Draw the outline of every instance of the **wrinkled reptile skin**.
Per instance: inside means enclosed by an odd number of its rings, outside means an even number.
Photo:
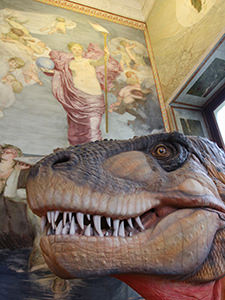
[[[87,220],[85,215],[84,229],[79,228],[76,234],[44,234],[41,240],[41,247],[46,261],[51,270],[61,277],[66,278],[127,274],[134,273],[192,283],[205,283],[217,280],[225,276],[225,153],[213,143],[203,138],[188,137],[175,132],[141,137],[121,141],[107,140],[70,147],[64,150],[59,150],[43,159],[31,169],[27,185],[28,201],[33,212],[41,217],[46,216],[48,211],[71,212],[91,215],[91,221]],[[106,224],[105,219],[110,217],[112,222],[116,220],[125,227],[125,232],[114,234],[115,229]],[[102,237],[94,228],[93,216],[101,216]],[[90,221],[93,231],[90,237],[83,234]],[[129,236],[128,218],[132,220],[135,228],[134,232]],[[134,222],[138,216],[144,225],[143,229]]]

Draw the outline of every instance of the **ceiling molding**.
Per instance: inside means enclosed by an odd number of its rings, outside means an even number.
[[[79,4],[88,6],[93,8],[102,10],[111,13],[132,19],[139,21],[145,22],[155,1],[156,0],[128,0],[130,1],[124,0],[94,0],[96,1],[90,0],[81,0],[79,1],[73,0],[70,1]]]

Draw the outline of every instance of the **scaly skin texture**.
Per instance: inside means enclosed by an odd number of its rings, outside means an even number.
[[[64,278],[86,277],[110,275],[119,278],[132,286],[147,299],[182,299],[199,299],[217,300],[222,299],[219,281],[225,274],[225,154],[216,145],[205,139],[194,137],[188,138],[181,134],[175,132],[168,134],[158,134],[121,141],[100,141],[72,147],[57,152],[48,156],[31,169],[27,184],[28,202],[33,212],[41,217],[46,226],[40,243],[44,257],[50,269],[58,276]]]

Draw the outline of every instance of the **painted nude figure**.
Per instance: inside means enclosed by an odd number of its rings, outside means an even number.
[[[68,129],[68,140],[71,145],[81,144],[88,141],[93,141],[101,139],[100,125],[105,108],[104,97],[102,91],[104,88],[104,68],[102,68],[104,61],[104,52],[95,45],[89,45],[89,49],[84,53],[82,45],[72,42],[67,45],[70,53],[54,50],[49,53],[49,55],[55,66],[54,69],[50,70],[43,68],[40,69],[48,75],[52,76],[52,92],[56,99],[60,102],[67,113]],[[108,83],[112,85],[112,82],[121,70],[118,62],[117,62],[111,58],[109,61],[109,78]]]

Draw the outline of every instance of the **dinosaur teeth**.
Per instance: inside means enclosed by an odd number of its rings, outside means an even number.
[[[140,217],[136,217],[135,220],[140,228],[143,230],[145,229],[141,221]]]
[[[46,218],[44,215],[41,219],[41,231],[44,232],[44,230],[46,223]]]
[[[62,231],[62,235],[64,235],[68,234],[70,227],[69,223],[68,223],[63,227]]]
[[[119,236],[125,237],[125,230],[124,225],[124,221],[121,221],[119,228]]]
[[[79,225],[80,225],[81,229],[84,229],[84,214],[79,212],[76,214],[76,216],[77,220]]]
[[[65,226],[67,218],[67,212],[64,212],[63,215],[63,225]]]
[[[61,220],[56,228],[56,230],[55,234],[58,235],[62,233],[63,225],[63,221]]]
[[[47,212],[47,218],[49,223],[51,223],[51,212]]]
[[[107,217],[106,220],[109,227],[111,227],[111,218],[109,217]]]
[[[103,233],[101,229],[101,216],[97,215],[95,215],[94,217],[93,215],[93,220],[95,229],[99,235],[100,236],[102,237],[103,235]]]
[[[113,220],[113,225],[114,231],[113,232],[113,236],[118,236],[119,223],[119,219],[115,219],[117,220]]]
[[[75,234],[76,230],[76,227],[78,226],[76,226],[74,217],[72,217],[71,225],[70,226],[70,230],[69,234],[71,235]]]
[[[72,212],[67,213],[69,214],[69,220],[71,223],[72,219]]]
[[[145,230],[142,222],[140,217],[130,218],[121,220],[103,216],[99,215],[95,215],[85,214],[81,212],[72,212],[48,211],[46,216],[42,217],[40,222],[41,228],[47,235],[68,235],[66,234],[75,235],[95,236],[106,237],[130,237],[144,230]]]
[[[58,211],[55,212],[54,221],[56,222],[60,212]]]
[[[89,224],[86,228],[84,232],[84,235],[87,236],[91,236],[93,232],[93,230],[91,226],[91,224]]]
[[[56,227],[55,225],[55,221],[54,218],[55,220],[55,215],[54,211],[52,212],[51,213],[51,224],[53,229],[57,228]]]
[[[133,226],[132,219],[130,218],[127,220],[129,225],[133,230],[134,227]]]

